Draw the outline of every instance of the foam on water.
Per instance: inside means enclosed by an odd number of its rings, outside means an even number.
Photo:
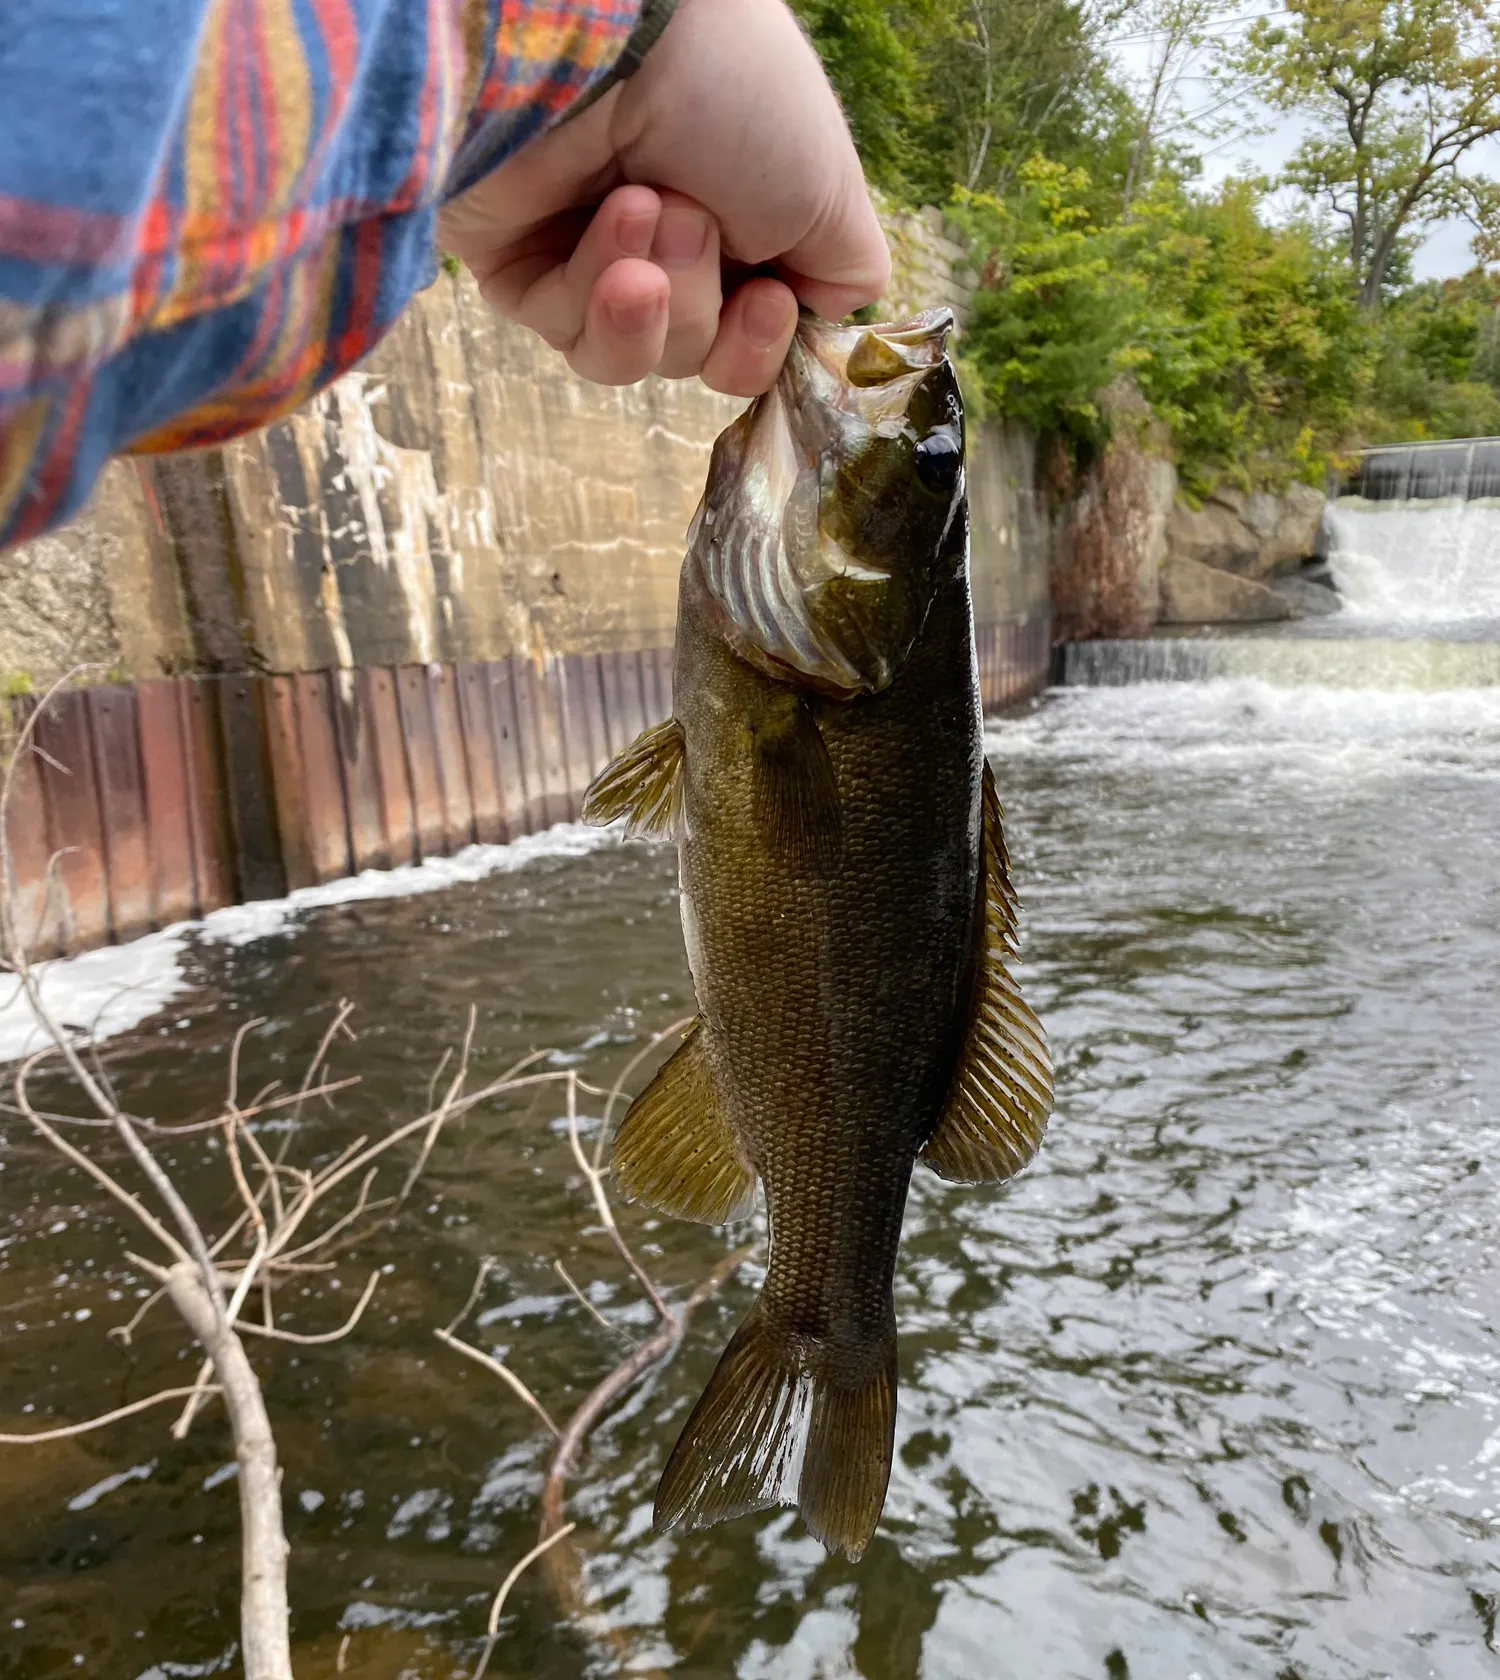
[[[1500,689],[1492,687],[1441,691],[1284,687],[1254,678],[1191,683],[1149,682],[1124,687],[1055,689],[1034,713],[993,724],[986,738],[992,754],[1074,761],[1098,758],[1120,766],[1240,769],[1274,777],[1363,778],[1429,772],[1500,780]]]
[[[455,854],[386,870],[373,870],[292,892],[284,897],[225,907],[199,920],[185,921],[126,943],[36,964],[43,1001],[59,1024],[87,1031],[98,1041],[127,1032],[181,996],[189,986],[182,958],[191,939],[241,946],[281,932],[302,915],[316,908],[361,900],[394,898],[433,892],[522,867],[541,858],[579,856],[618,841],[615,831],[562,823],[504,845],[472,845]],[[16,1060],[40,1048],[47,1041],[16,981],[7,978],[0,993],[0,1061]]]

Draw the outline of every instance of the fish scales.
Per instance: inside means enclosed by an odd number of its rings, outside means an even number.
[[[684,588],[678,661],[686,751],[686,836],[682,842],[682,887],[697,935],[691,960],[715,1075],[765,1188],[775,1237],[764,1295],[766,1310],[789,1331],[846,1346],[851,1357],[892,1328],[890,1298],[894,1256],[913,1160],[934,1127],[958,1051],[954,1030],[968,968],[976,892],[980,721],[971,693],[966,581],[960,576],[935,608],[920,647],[894,684],[859,708],[829,704],[818,717],[834,768],[844,822],[841,866],[827,878],[807,873],[759,846],[748,796],[753,741],[739,723],[764,705],[772,682],[733,655],[716,632],[692,578]],[[707,692],[725,705],[694,705]]]
[[[1039,1145],[1052,1091],[1044,1037],[1009,973],[1016,919],[997,802],[985,766],[968,576],[961,404],[944,348],[949,321],[934,314],[895,327],[851,330],[805,319],[778,385],[719,439],[680,584],[673,719],[644,734],[591,788],[585,814],[678,839],[685,935],[700,1013],[682,1046],[626,1115],[612,1159],[621,1191],[672,1213],[713,1221],[747,1213],[757,1179],[764,1186],[771,1236],[766,1282],[674,1447],[657,1497],[658,1524],[697,1526],[791,1501],[824,1544],[858,1557],[875,1529],[888,1481],[895,1417],[894,1266],[911,1172],[919,1157],[950,1179],[1006,1179]]]

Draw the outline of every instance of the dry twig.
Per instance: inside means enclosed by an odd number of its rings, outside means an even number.
[[[113,1334],[125,1346],[157,1301],[168,1300],[205,1354],[191,1388],[170,1387],[88,1420],[0,1438],[4,1446],[53,1441],[95,1430],[172,1400],[186,1399],[172,1433],[181,1438],[207,1399],[222,1397],[235,1446],[242,1529],[241,1655],[246,1680],[291,1680],[285,1534],[275,1440],[260,1386],[245,1350],[245,1335],[307,1346],[339,1341],[356,1329],[378,1286],[381,1273],[370,1274],[346,1320],[332,1331],[299,1331],[277,1324],[275,1288],[287,1278],[337,1268],[338,1257],[370,1230],[370,1215],[394,1210],[411,1191],[444,1128],[455,1116],[510,1089],[564,1076],[524,1074],[537,1057],[527,1057],[508,1074],[466,1093],[476,1020],[473,1010],[442,1098],[372,1142],[363,1136],[321,1167],[301,1168],[287,1161],[310,1099],[329,1096],[357,1082],[328,1076],[327,1055],[339,1035],[350,1036],[348,1002],[339,1004],[295,1092],[274,1097],[268,1084],[245,1106],[240,1101],[241,1065],[254,1020],[241,1025],[230,1047],[224,1103],[214,1116],[172,1126],[134,1115],[121,1104],[90,1036],[66,1028],[48,1008],[17,919],[18,892],[8,833],[9,802],[20,755],[34,751],[33,727],[59,683],[25,721],[0,784],[0,953],[42,1034],[45,1046],[19,1063],[7,1109],[59,1157],[79,1169],[122,1210],[158,1253],[126,1256],[157,1288]],[[179,1138],[201,1132],[220,1135],[235,1212],[223,1229],[210,1233],[149,1144],[154,1137]],[[32,1099],[33,1080],[41,1067],[64,1073],[87,1111],[74,1116],[39,1107]],[[140,1182],[135,1188],[94,1150],[74,1142],[68,1134],[108,1133],[125,1152]],[[389,1196],[371,1195],[389,1152],[409,1139],[418,1143],[416,1158]],[[283,1133],[272,1154],[251,1122],[286,1111]]]
[[[588,1607],[581,1559],[573,1546],[563,1544],[577,1524],[563,1521],[567,1482],[591,1433],[646,1373],[677,1351],[695,1309],[718,1293],[733,1274],[756,1253],[758,1245],[751,1244],[727,1254],[675,1308],[669,1305],[620,1232],[605,1186],[602,1156],[605,1133],[624,1082],[644,1058],[664,1040],[682,1030],[686,1021],[671,1025],[630,1062],[609,1094],[592,1160],[582,1148],[577,1107],[578,1090],[589,1089],[571,1070],[566,1074],[568,1134],[572,1156],[582,1172],[603,1229],[657,1314],[659,1328],[599,1381],[560,1427],[528,1385],[503,1361],[460,1339],[455,1332],[476,1304],[495,1263],[489,1259],[482,1261],[465,1305],[449,1326],[435,1332],[439,1340],[484,1366],[504,1381],[540,1420],[555,1440],[541,1492],[541,1540],[508,1574],[491,1610],[486,1643],[473,1680],[482,1680],[496,1642],[499,1610],[516,1579],[534,1561],[541,1558],[562,1610],[571,1619],[582,1615]],[[553,1265],[576,1298],[604,1328],[625,1334],[601,1315],[558,1260]]]
[[[487,1626],[487,1640],[472,1680],[483,1680],[491,1656],[498,1639],[499,1618],[511,1590],[527,1568],[554,1545],[572,1533],[577,1524],[569,1523],[530,1549],[513,1567],[500,1586],[491,1605]]]

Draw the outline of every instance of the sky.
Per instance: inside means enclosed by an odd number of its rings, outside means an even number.
[[[1219,115],[1232,120],[1231,132],[1197,137],[1189,130],[1179,135],[1202,157],[1205,183],[1211,186],[1236,173],[1251,172],[1274,175],[1287,163],[1307,127],[1302,119],[1274,112],[1248,99],[1239,108]],[[1431,228],[1414,256],[1414,274],[1417,279],[1441,278],[1461,273],[1473,266],[1469,227],[1461,221],[1450,221]],[[1138,86],[1148,80],[1160,40],[1141,32],[1126,36],[1111,48],[1122,74]],[[1213,107],[1221,95],[1204,73],[1207,55],[1202,55],[1186,69],[1179,83],[1178,114],[1188,114]],[[1500,176],[1500,140],[1493,140],[1471,153],[1471,167],[1490,177]],[[1275,0],[1251,0],[1242,13],[1244,19],[1275,9]],[[1270,201],[1291,210],[1300,196],[1286,188]]]

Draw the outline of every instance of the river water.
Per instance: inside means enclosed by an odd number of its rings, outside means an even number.
[[[859,1566],[831,1560],[782,1512],[679,1540],[651,1535],[648,1512],[661,1460],[751,1290],[747,1279],[700,1313],[683,1350],[599,1435],[571,1499],[610,1645],[559,1627],[540,1575],[515,1590],[490,1673],[547,1677],[662,1669],[698,1680],[904,1680],[1479,1679],[1500,1673],[1500,1247],[1500,694],[1275,689],[1246,681],[1059,692],[993,728],[992,746],[1026,910],[1026,982],[1054,1038],[1058,1112],[1041,1162],[1011,1188],[954,1189],[918,1172],[898,1276],[902,1387],[896,1464],[882,1530]],[[414,1210],[361,1256],[391,1268],[358,1335],[328,1348],[255,1347],[284,1456],[299,1676],[351,1675],[444,1677],[473,1669],[494,1585],[533,1541],[545,1443],[497,1381],[435,1343],[485,1253],[499,1259],[474,1330],[563,1412],[619,1358],[648,1317],[590,1220],[550,1095],[475,1112],[443,1138]],[[245,1085],[295,1076],[341,995],[354,999],[362,1037],[333,1061],[365,1082],[313,1125],[323,1151],[421,1103],[435,1058],[476,1004],[480,1075],[541,1044],[606,1082],[648,1035],[691,1007],[668,852],[612,843],[427,895],[315,908],[262,937],[193,942],[183,996],[111,1049],[111,1068],[132,1108],[167,1119],[204,1112],[221,1090],[225,1037],[249,1017]],[[0,1672],[9,1680],[233,1673],[237,1513],[222,1423],[212,1415],[177,1445],[163,1413],[55,1449],[0,1449]],[[119,1225],[7,1123],[0,1163],[0,1429],[83,1415],[191,1371],[166,1317],[149,1318],[131,1365],[104,1335],[135,1303]],[[664,1286],[684,1290],[724,1252],[729,1235],[625,1216]],[[340,1318],[349,1298],[312,1276],[287,1321],[316,1330]],[[553,1258],[589,1288],[607,1331],[565,1293]],[[190,1189],[209,1184],[199,1146],[169,1151]]]

